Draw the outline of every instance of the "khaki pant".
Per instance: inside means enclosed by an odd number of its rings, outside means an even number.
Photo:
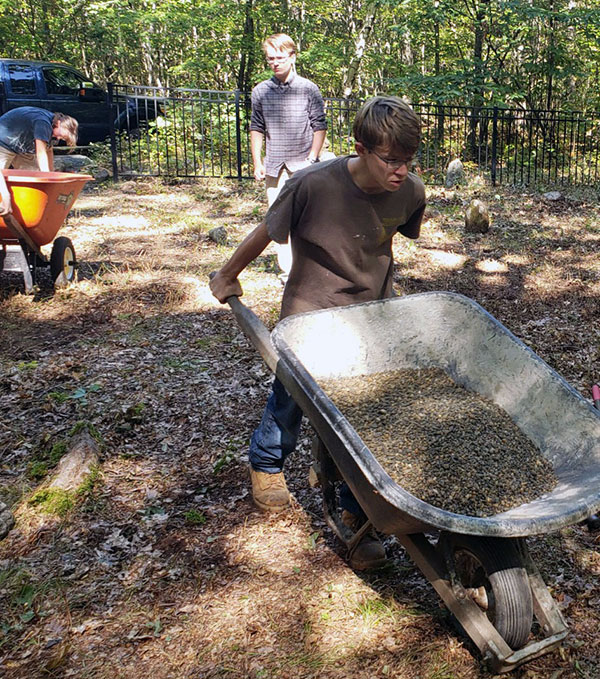
[[[15,169],[25,169],[38,170],[37,160],[35,154],[18,154],[3,147],[0,147],[0,169],[6,169],[12,167]]]
[[[276,199],[286,181],[294,174],[283,165],[278,177],[266,176],[265,181],[268,205],[270,207]],[[289,241],[285,244],[274,243],[277,256],[278,264],[283,273],[283,278],[286,279],[288,278],[292,263],[292,257],[291,246]]]

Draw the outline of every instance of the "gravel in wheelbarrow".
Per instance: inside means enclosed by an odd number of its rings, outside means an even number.
[[[531,501],[552,490],[558,483],[551,464],[515,424],[505,411],[488,398],[460,386],[439,368],[394,370],[352,377],[324,380],[321,386],[352,426],[391,478],[406,490],[422,500],[447,511],[475,516],[490,516]]]

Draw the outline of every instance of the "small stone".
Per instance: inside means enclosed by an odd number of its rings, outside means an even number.
[[[94,178],[96,182],[100,183],[105,181],[109,179],[111,175],[108,170],[102,167],[98,167],[96,168],[92,168],[91,173]]]
[[[460,159],[453,159],[449,164],[447,170],[446,176],[446,180],[445,184],[447,188],[451,188],[456,185],[464,182],[465,176],[464,167]]]
[[[137,185],[135,181],[129,180],[131,181],[126,181],[120,184],[120,189],[123,193],[132,194],[137,193]]]
[[[208,237],[214,242],[218,244],[222,245],[226,244],[227,240],[227,231],[225,227],[221,226],[209,230]]]
[[[489,230],[490,222],[489,214],[486,206],[482,201],[475,199],[472,200],[467,209],[465,215],[465,229],[467,233],[485,233]]]
[[[546,200],[551,201],[557,201],[561,199],[562,198],[562,194],[558,191],[552,191],[543,194],[543,198]]]

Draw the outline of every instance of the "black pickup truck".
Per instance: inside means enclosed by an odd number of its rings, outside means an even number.
[[[84,75],[72,67],[60,63],[6,59],[0,60],[0,114],[20,106],[33,106],[67,114],[79,121],[78,145],[84,146],[92,142],[103,141],[109,136],[111,117],[114,122],[116,131],[126,130],[133,131],[150,120],[155,119],[163,113],[159,99],[130,96],[120,96],[110,103],[107,92],[93,83]]]

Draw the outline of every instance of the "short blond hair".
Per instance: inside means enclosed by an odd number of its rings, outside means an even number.
[[[68,136],[65,140],[67,146],[76,146],[78,134],[78,121],[72,117],[60,112],[55,112],[52,122],[53,126],[59,123]]]
[[[353,134],[356,141],[364,145],[369,151],[377,147],[384,147],[390,150],[399,150],[408,155],[415,155],[421,140],[421,123],[420,119],[409,105],[399,97],[391,96],[377,96],[365,102],[356,115],[353,127]]]
[[[262,44],[262,48],[265,53],[269,47],[279,51],[287,51],[294,54],[297,54],[297,48],[295,42],[289,35],[281,33],[276,33],[265,39]]]

